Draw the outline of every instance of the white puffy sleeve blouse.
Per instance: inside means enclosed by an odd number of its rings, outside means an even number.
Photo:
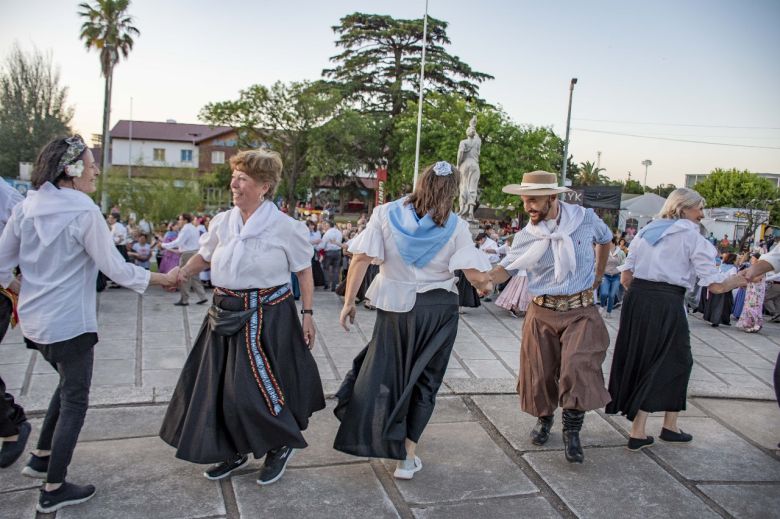
[[[269,288],[289,283],[291,272],[299,272],[311,267],[312,248],[309,239],[309,233],[305,224],[285,215],[259,237],[245,240],[242,254],[238,261],[237,271],[233,272],[229,267],[233,259],[225,252],[225,246],[232,238],[233,233],[227,224],[230,211],[225,211],[215,216],[211,221],[208,231],[200,237],[200,248],[198,252],[206,261],[211,263],[211,281],[216,286],[236,290],[255,288]]]
[[[454,275],[454,271],[473,268],[483,272],[490,270],[491,266],[487,256],[475,247],[468,225],[465,221],[459,218],[454,232],[451,238],[422,269],[405,263],[401,257],[395,243],[387,216],[389,203],[376,207],[365,229],[355,237],[349,248],[349,252],[356,254],[365,254],[373,259],[373,262],[380,265],[380,270],[365,295],[376,307],[386,311],[397,312],[406,312],[412,309],[416,300],[416,294],[438,289],[444,289],[457,294],[457,279]]]

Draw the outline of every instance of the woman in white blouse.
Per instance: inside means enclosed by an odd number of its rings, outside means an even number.
[[[37,349],[60,376],[44,420],[37,446],[22,474],[46,480],[36,508],[43,513],[52,512],[64,506],[82,502],[94,496],[95,486],[77,485],[64,481],[87,410],[97,332],[95,281],[99,270],[115,282],[141,294],[152,284],[175,286],[178,268],[165,275],[154,273],[126,262],[117,249],[99,209],[87,194],[96,191],[95,181],[100,173],[91,152],[79,135],[68,138],[58,138],[48,143],[37,158],[32,175],[33,191],[28,192],[27,198],[15,207],[0,239],[0,283],[4,288],[14,281],[14,268],[19,265],[23,278],[20,291],[18,311],[21,328],[28,348]]]
[[[214,299],[184,367],[167,412],[160,435],[168,443],[177,448],[176,457],[196,463],[216,463],[203,474],[210,480],[222,479],[247,462],[249,453],[256,458],[266,456],[256,483],[263,485],[273,483],[281,477],[294,450],[308,446],[300,432],[307,428],[310,416],[325,406],[319,373],[310,349],[315,345],[315,329],[312,316],[313,288],[311,269],[312,250],[306,226],[283,213],[273,204],[273,196],[281,176],[282,162],[278,153],[264,150],[243,151],[231,158],[233,209],[213,217],[208,232],[201,237],[199,252],[181,269],[180,277],[193,276],[210,265],[215,292]],[[291,272],[299,278],[302,303],[302,324],[298,317],[290,286]]]
[[[371,342],[355,358],[352,369],[336,394],[339,402],[334,412],[341,422],[334,444],[335,449],[359,456],[399,459],[394,475],[400,479],[410,479],[423,465],[415,453],[417,443],[432,414],[436,395],[443,379],[457,332],[458,320],[458,296],[454,272],[460,268],[474,286],[485,291],[493,290],[488,273],[490,264],[486,255],[474,247],[468,224],[452,212],[453,201],[458,192],[459,172],[447,162],[439,162],[423,171],[412,195],[376,208],[364,231],[356,237],[349,249],[353,256],[348,275],[344,306],[340,318],[341,325],[348,330],[347,322],[355,322],[355,296],[370,262],[380,263],[379,271],[366,294],[378,311]]]
[[[641,230],[632,241],[625,263],[621,266],[621,281],[627,290],[623,306],[610,375],[609,390],[612,399],[605,411],[611,414],[621,413],[633,422],[628,445],[629,450],[638,450],[653,444],[653,437],[646,435],[645,426],[649,413],[663,411],[665,415],[660,440],[673,443],[688,443],[693,437],[677,427],[678,412],[685,410],[687,386],[693,364],[687,317],[684,307],[684,292],[693,288],[698,276],[700,286],[708,287],[711,293],[723,293],[747,284],[744,278],[719,272],[712,260],[716,253],[714,246],[699,233],[699,223],[703,217],[704,199],[692,189],[678,188],[670,194],[658,218]]]

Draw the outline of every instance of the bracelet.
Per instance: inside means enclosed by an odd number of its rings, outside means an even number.
[[[308,314],[313,316],[313,309],[303,309],[299,312],[303,315]]]

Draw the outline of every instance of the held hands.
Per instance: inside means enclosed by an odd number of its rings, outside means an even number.
[[[309,350],[313,350],[315,343],[315,338],[316,330],[313,322],[313,318],[311,314],[304,314],[303,316],[302,329],[303,327],[304,340],[307,345]]]
[[[475,287],[477,290],[480,297],[483,297],[493,292],[494,288],[493,282],[489,279]]]
[[[180,271],[179,267],[175,267],[171,270],[165,274],[165,279],[162,284],[163,288],[170,291],[176,288],[178,284],[178,279],[180,275]]]
[[[724,283],[731,288],[728,289],[732,290],[738,288],[746,287],[749,282],[754,282],[761,278],[761,274],[755,279],[749,278],[742,273],[748,271],[746,270],[735,275],[729,278]]]
[[[351,330],[347,324],[347,318],[350,324],[354,324],[355,319],[356,315],[356,308],[354,303],[345,302],[341,312],[339,320],[341,325],[346,331]]]

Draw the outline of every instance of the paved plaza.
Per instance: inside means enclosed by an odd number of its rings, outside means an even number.
[[[358,517],[477,518],[616,517],[657,518],[780,517],[780,414],[772,387],[772,371],[780,346],[780,324],[769,324],[758,334],[746,334],[732,327],[713,328],[696,317],[689,318],[695,364],[689,390],[689,407],[679,422],[695,438],[688,447],[661,443],[637,453],[625,450],[629,421],[599,411],[588,413],[582,433],[586,459],[583,465],[568,464],[563,457],[559,415],[550,442],[543,447],[532,446],[528,433],[536,419],[520,412],[515,389],[522,321],[490,303],[462,315],[455,348],[433,418],[417,449],[425,467],[410,481],[395,481],[390,462],[351,457],[331,449],[337,425],[329,398],[328,409],[315,415],[305,436],[311,447],[296,453],[282,482],[264,488],[254,484],[260,461],[254,461],[227,481],[211,482],[201,476],[203,467],[174,459],[173,450],[157,437],[165,406],[206,311],[206,306],[173,307],[176,296],[153,288],[142,298],[127,290],[108,290],[99,295],[100,342],[96,348],[91,404],[69,474],[71,481],[96,484],[99,493],[89,502],[58,511],[58,518],[232,518],[245,517],[305,518]],[[316,290],[315,317],[318,333],[315,355],[328,397],[334,393],[355,355],[369,339],[376,313],[360,308],[356,325],[348,334],[337,323],[342,301],[333,293]],[[58,376],[38,354],[25,349],[18,329],[9,332],[0,348],[0,374],[31,415],[35,437]],[[0,473],[0,518],[35,517],[37,483],[18,474],[26,459]],[[647,431],[657,436],[662,419],[651,417]],[[618,323],[617,315],[606,322],[614,342]],[[611,353],[603,364],[607,377]]]

